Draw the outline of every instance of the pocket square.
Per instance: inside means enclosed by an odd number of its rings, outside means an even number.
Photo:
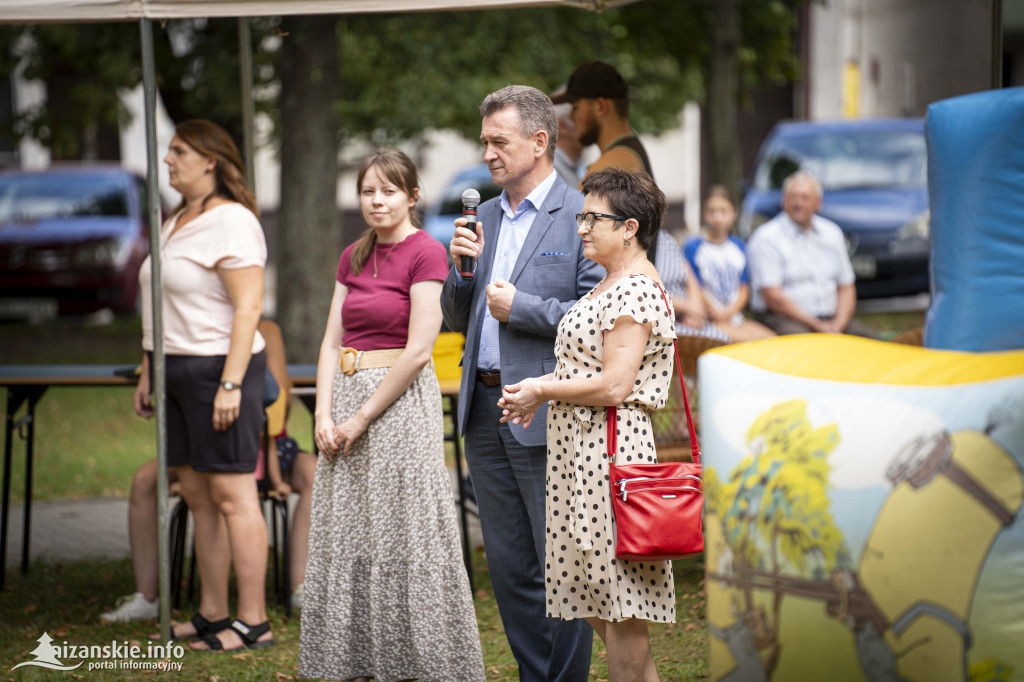
[[[542,257],[549,256],[561,256],[568,255],[568,252],[545,252],[539,255]]]

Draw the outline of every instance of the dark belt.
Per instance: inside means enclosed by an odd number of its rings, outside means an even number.
[[[477,370],[477,380],[484,385],[488,387],[501,386],[501,380],[500,371],[496,370]]]

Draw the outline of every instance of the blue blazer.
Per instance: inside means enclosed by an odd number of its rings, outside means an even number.
[[[500,370],[503,384],[514,384],[526,378],[548,374],[555,370],[554,341],[559,321],[578,299],[596,286],[605,273],[604,269],[583,256],[582,241],[576,232],[575,215],[582,210],[583,194],[557,177],[554,184],[540,208],[511,274],[510,281],[516,288],[508,323],[499,322]],[[486,242],[472,279],[462,283],[454,265],[444,283],[441,299],[444,321],[451,330],[463,333],[467,337],[461,363],[462,369],[458,415],[458,431],[465,434],[475,387],[480,335],[486,307],[486,285],[489,279],[502,220],[499,198],[494,198],[479,206],[478,216]],[[530,428],[512,425],[512,433],[519,443],[531,447],[546,444],[546,402],[538,411]]]

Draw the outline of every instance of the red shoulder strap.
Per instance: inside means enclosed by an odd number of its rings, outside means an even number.
[[[699,465],[701,454],[693,422],[683,373],[677,345],[673,342],[676,359],[676,366],[678,373],[683,397],[690,440],[692,461]],[[615,406],[608,406],[607,411],[608,426],[607,431],[607,453],[610,460],[614,460],[614,456],[617,449],[617,411]],[[655,281],[665,300],[667,309],[672,310],[666,293],[660,284]]]

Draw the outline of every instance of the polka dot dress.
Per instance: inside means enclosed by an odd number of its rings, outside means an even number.
[[[671,561],[625,561],[615,558],[615,531],[608,477],[606,410],[554,401],[547,417],[548,462],[546,518],[547,527],[546,576],[547,615],[564,619],[595,617],[615,622],[628,618],[675,622],[675,601]],[[595,377],[603,370],[603,332],[611,330],[620,316],[653,325],[632,393],[617,409],[617,463],[657,461],[649,411],[665,405],[672,374],[673,312],[669,310],[655,281],[644,275],[634,275],[621,280],[600,295],[587,294],[561,320],[556,341],[556,379]]]

